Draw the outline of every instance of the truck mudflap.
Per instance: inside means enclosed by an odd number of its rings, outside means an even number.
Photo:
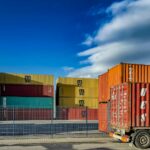
[[[114,138],[117,139],[121,140],[122,142],[126,143],[130,141],[130,137],[126,135],[124,135],[122,136],[114,132],[110,132],[109,135],[109,136]]]

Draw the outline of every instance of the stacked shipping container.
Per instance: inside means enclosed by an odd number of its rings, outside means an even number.
[[[69,111],[66,112],[71,112],[67,115],[70,116],[71,113],[72,115],[73,116],[68,118],[70,119],[74,119],[75,117],[75,113],[73,113],[75,108],[75,107],[81,109],[81,113],[79,113],[78,117],[75,118],[77,119],[81,119],[83,115],[83,120],[85,117],[82,112],[83,108],[84,107],[88,107],[89,114],[88,115],[92,120],[92,117],[89,115],[92,115],[92,111],[94,112],[93,114],[96,114],[98,106],[98,79],[80,78],[59,78],[57,82],[57,92],[56,97],[57,105],[61,107],[65,108]],[[97,120],[97,115],[94,115],[93,118],[93,120]],[[80,110],[77,111],[80,112]],[[85,108],[84,109],[85,111]],[[68,110],[69,109],[71,110]]]
[[[122,63],[115,66],[110,69],[104,74],[99,76],[99,105],[102,103],[106,103],[110,101],[110,91],[111,87],[118,85],[119,85],[125,82],[130,83],[150,83],[150,65],[136,64],[132,64]],[[105,115],[106,108],[104,112],[101,111],[102,115],[102,116],[100,117],[104,117],[103,112]],[[99,124],[101,124],[101,122],[102,118],[99,117]],[[106,122],[105,124],[108,124],[107,119],[103,118]],[[104,110],[104,108],[101,108],[101,106],[99,106],[99,110],[100,109]],[[99,130],[104,130],[100,127],[102,126],[99,126]],[[107,132],[106,130],[105,132]]]
[[[54,94],[53,77],[54,76],[48,75],[44,75],[26,74],[28,75],[22,74],[16,74],[0,73],[0,99],[1,115],[1,119],[9,120],[12,119],[17,119],[21,120],[28,119],[49,119],[52,117],[52,113],[54,102],[53,98]]]

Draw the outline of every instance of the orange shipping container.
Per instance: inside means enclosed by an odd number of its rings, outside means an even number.
[[[141,82],[146,83],[150,83],[150,65],[136,64],[132,64],[122,63],[115,66],[108,70],[108,72],[104,74],[99,77],[99,101],[106,101],[110,100],[110,88],[116,85],[118,85],[125,82],[137,83]],[[108,73],[108,77],[107,75]]]
[[[99,131],[102,131],[108,133],[110,130],[109,131],[110,127],[110,102],[106,103],[101,103],[99,104],[98,113],[98,117],[99,127]]]
[[[99,95],[97,96],[99,96],[98,100],[99,98],[99,102],[104,102],[109,100],[110,96],[110,94],[108,88],[108,72],[105,73],[99,76],[98,83],[99,83],[98,90],[99,91],[98,93]]]
[[[110,69],[108,75],[109,81],[108,79],[109,85],[109,87],[113,87],[111,86],[117,85],[121,83],[128,82],[137,82],[150,83],[150,65],[136,64],[130,64],[123,63],[119,64]]]

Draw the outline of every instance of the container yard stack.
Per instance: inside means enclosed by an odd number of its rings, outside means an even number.
[[[60,78],[62,77],[58,78],[57,84],[56,101],[57,105],[65,111],[66,111],[67,115],[67,119],[80,119],[85,118],[81,116],[84,116],[82,112],[84,111],[81,111],[87,107],[88,109],[88,119],[93,120],[97,120],[98,96],[98,79],[90,78]],[[79,115],[76,115],[77,114]]]
[[[1,112],[0,116],[1,116],[0,120],[13,120],[11,119],[18,120],[46,120],[51,118],[52,116],[54,105],[54,84],[53,80],[54,80],[52,75],[46,75],[26,74],[18,74],[4,73],[0,73],[0,106]]]

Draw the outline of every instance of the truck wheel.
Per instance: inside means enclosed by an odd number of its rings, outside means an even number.
[[[146,132],[146,131],[142,131],[138,133],[135,138],[135,146],[138,148],[145,149],[150,147],[150,137],[149,133]]]

